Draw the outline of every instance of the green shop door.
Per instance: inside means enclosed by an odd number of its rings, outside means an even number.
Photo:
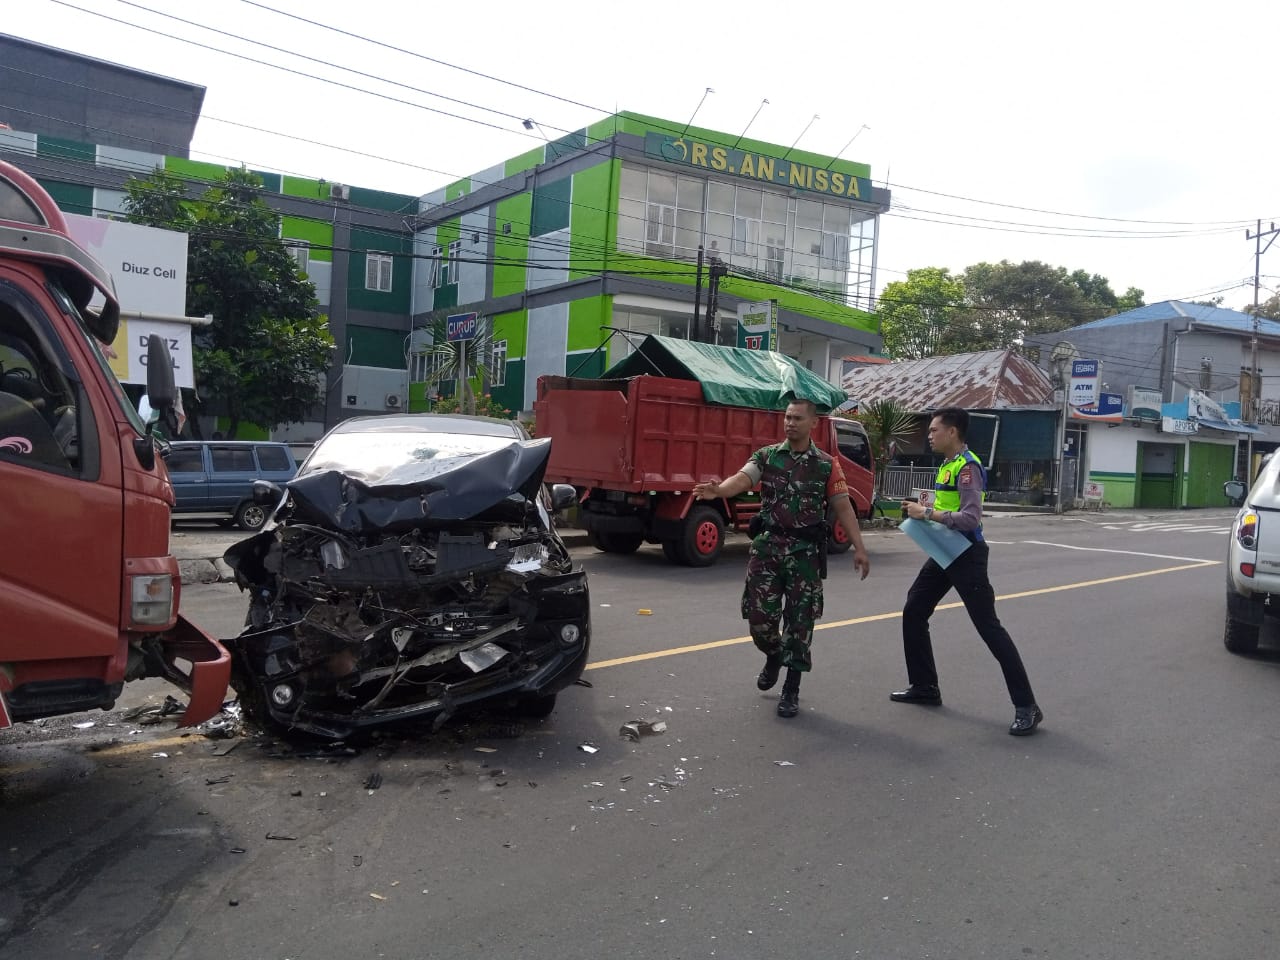
[[[1187,507],[1226,506],[1226,501],[1222,491],[1223,484],[1233,478],[1236,455],[1236,445],[1218,444],[1192,441],[1190,445],[1187,490]]]
[[[1184,448],[1181,444],[1140,443],[1138,468],[1139,480],[1136,506],[1143,508],[1159,508],[1170,509],[1178,506],[1177,495],[1180,485],[1182,460]]]

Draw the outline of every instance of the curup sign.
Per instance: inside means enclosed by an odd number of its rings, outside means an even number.
[[[743,303],[738,308],[737,338],[736,345],[740,348],[770,351],[777,351],[778,303],[775,299],[761,302]]]
[[[465,314],[455,315],[446,317],[446,338],[448,342],[468,341],[474,339],[478,333],[479,323],[478,314],[474,312]]]
[[[186,316],[187,236],[183,233],[99,218],[66,214],[70,235],[111,272],[121,306],[120,330],[107,355],[112,370],[122,383],[146,384],[147,339],[154,332],[169,344],[177,387],[194,387],[190,325],[177,319]]]

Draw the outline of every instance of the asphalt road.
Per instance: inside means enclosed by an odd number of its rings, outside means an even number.
[[[1005,734],[1012,712],[997,667],[959,608],[940,609],[933,632],[946,706],[932,709],[892,704],[886,694],[903,681],[898,610],[921,556],[899,532],[869,532],[873,575],[856,583],[848,557],[836,559],[799,718],[784,722],[752,682],[760,664],[737,613],[745,546],[733,545],[719,567],[696,571],[668,566],[654,547],[628,558],[578,551],[591,572],[595,622],[591,686],[567,689],[551,719],[520,732],[482,717],[432,736],[384,738],[344,753],[307,757],[269,740],[246,739],[224,757],[225,742],[96,714],[25,730],[0,741],[0,955],[27,958],[414,958],[418,957],[623,958],[1259,958],[1273,956],[1280,871],[1275,834],[1277,635],[1269,627],[1257,658],[1231,656],[1221,645],[1227,511],[1198,511],[1141,522],[1130,517],[994,518],[987,524],[1001,616],[1018,642],[1047,719],[1039,734],[1023,740]],[[184,609],[215,634],[235,633],[245,605],[233,586],[185,587]],[[616,736],[623,721],[662,717],[668,733],[632,743]]]

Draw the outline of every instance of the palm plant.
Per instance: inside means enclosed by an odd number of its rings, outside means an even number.
[[[897,441],[905,439],[911,434],[915,426],[916,417],[897,401],[891,398],[871,400],[860,405],[858,413],[854,416],[866,429],[876,470],[875,481],[875,497],[879,500],[883,487],[885,469],[893,455]]]
[[[475,379],[489,380],[493,345],[492,332],[488,325],[481,321],[475,337],[466,341],[448,341],[447,336],[447,318],[438,316],[432,320],[429,326],[431,341],[417,351],[426,358],[427,382],[435,385],[442,381],[455,380],[458,384],[457,398],[460,412],[474,416],[476,410],[476,402],[471,381]]]

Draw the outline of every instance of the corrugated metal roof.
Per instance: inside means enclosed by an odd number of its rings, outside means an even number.
[[[1053,387],[1047,375],[1028,359],[1011,350],[950,355],[864,367],[849,372],[843,379],[843,385],[850,396],[863,403],[879,399],[894,399],[912,413],[922,413],[945,406],[958,406],[968,410],[1053,409]]]
[[[1151,304],[1075,327],[1061,332],[1062,337],[1069,339],[1071,331],[1103,328],[1137,323],[1171,321],[1192,322],[1198,325],[1242,333],[1252,333],[1253,318],[1251,314],[1240,311],[1182,301],[1164,301]],[[1280,337],[1280,323],[1262,317],[1259,321],[1259,333],[1271,337]]]

